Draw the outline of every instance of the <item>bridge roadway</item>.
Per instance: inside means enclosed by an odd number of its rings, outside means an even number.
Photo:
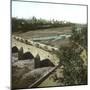
[[[51,61],[54,65],[58,65],[59,59],[55,53],[44,50],[40,48],[37,48],[36,46],[25,44],[27,43],[21,42],[18,40],[16,40],[13,36],[12,38],[12,48],[13,46],[17,46],[17,47],[19,50],[22,46],[25,53],[26,52],[31,52],[34,56],[35,57],[38,53],[40,56],[41,61],[42,60],[47,58],[51,60]]]

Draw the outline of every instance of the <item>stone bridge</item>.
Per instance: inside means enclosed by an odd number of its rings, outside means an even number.
[[[38,54],[40,55],[40,60],[46,59],[46,58],[50,59],[50,60],[54,65],[58,65],[59,59],[55,53],[56,52],[58,52],[58,48],[52,47],[44,44],[38,43],[40,42],[35,42],[31,40],[24,39],[20,37],[14,36],[12,36],[12,47],[16,46],[19,50],[22,46],[24,51],[25,52],[31,52],[32,53],[34,57]]]

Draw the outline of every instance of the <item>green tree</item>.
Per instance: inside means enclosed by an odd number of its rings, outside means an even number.
[[[64,70],[63,75],[64,75],[63,84],[66,85],[83,85],[87,84],[87,65],[86,68],[84,65],[83,67],[83,62],[80,57],[78,53],[76,53],[74,47],[70,46],[71,47],[61,47],[60,49],[60,53],[58,54],[60,58],[60,64],[64,66]]]
[[[79,44],[85,48],[87,48],[87,26],[78,27],[74,26],[72,29],[72,36],[70,37],[70,41],[71,40],[78,43]]]

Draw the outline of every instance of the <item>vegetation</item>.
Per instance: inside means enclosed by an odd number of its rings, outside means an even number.
[[[60,51],[58,55],[60,59],[60,65],[63,65],[64,66],[64,70],[63,74],[64,76],[63,81],[62,81],[64,85],[86,85],[87,83],[87,65],[85,66],[83,61],[80,57],[80,55],[77,51],[76,53],[76,48],[74,43],[71,42],[70,46],[64,47],[62,47],[61,46]],[[76,31],[75,32],[76,28],[73,28],[72,32],[73,30],[72,37],[69,39],[72,40],[76,43],[76,42],[80,44],[78,45],[81,45],[85,47],[87,46],[87,41],[86,43],[87,39],[87,31],[86,27],[82,27],[80,32]]]
[[[76,42],[82,46],[87,49],[87,26],[79,27],[75,27],[75,25],[72,29],[72,37],[69,39],[72,40],[75,42]]]
[[[59,50],[61,50],[60,57],[61,55],[60,61],[60,65],[61,63],[64,67],[64,77],[63,81],[64,85],[80,85],[87,84],[87,66],[83,66],[83,62],[80,57],[78,53],[76,53],[74,49],[72,48],[74,47],[63,47]]]
[[[43,29],[49,28],[58,27],[69,26],[74,25],[72,23],[68,22],[64,23],[64,21],[60,21],[54,20],[54,19],[50,21],[51,20],[39,19],[35,18],[37,17],[33,17],[30,19],[20,19],[15,17],[13,18],[12,19],[12,31],[14,32],[18,32],[19,31],[24,32],[32,30]]]

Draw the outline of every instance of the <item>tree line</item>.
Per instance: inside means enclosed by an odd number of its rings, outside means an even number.
[[[32,18],[28,19],[19,18],[13,17],[12,20],[12,32],[16,32],[19,31],[24,32],[32,30],[44,29],[48,28],[61,27],[65,26],[69,26],[73,25],[73,23],[61,21],[56,20],[52,19],[54,20],[50,20],[40,19],[42,18],[38,19],[37,18],[33,16]]]

